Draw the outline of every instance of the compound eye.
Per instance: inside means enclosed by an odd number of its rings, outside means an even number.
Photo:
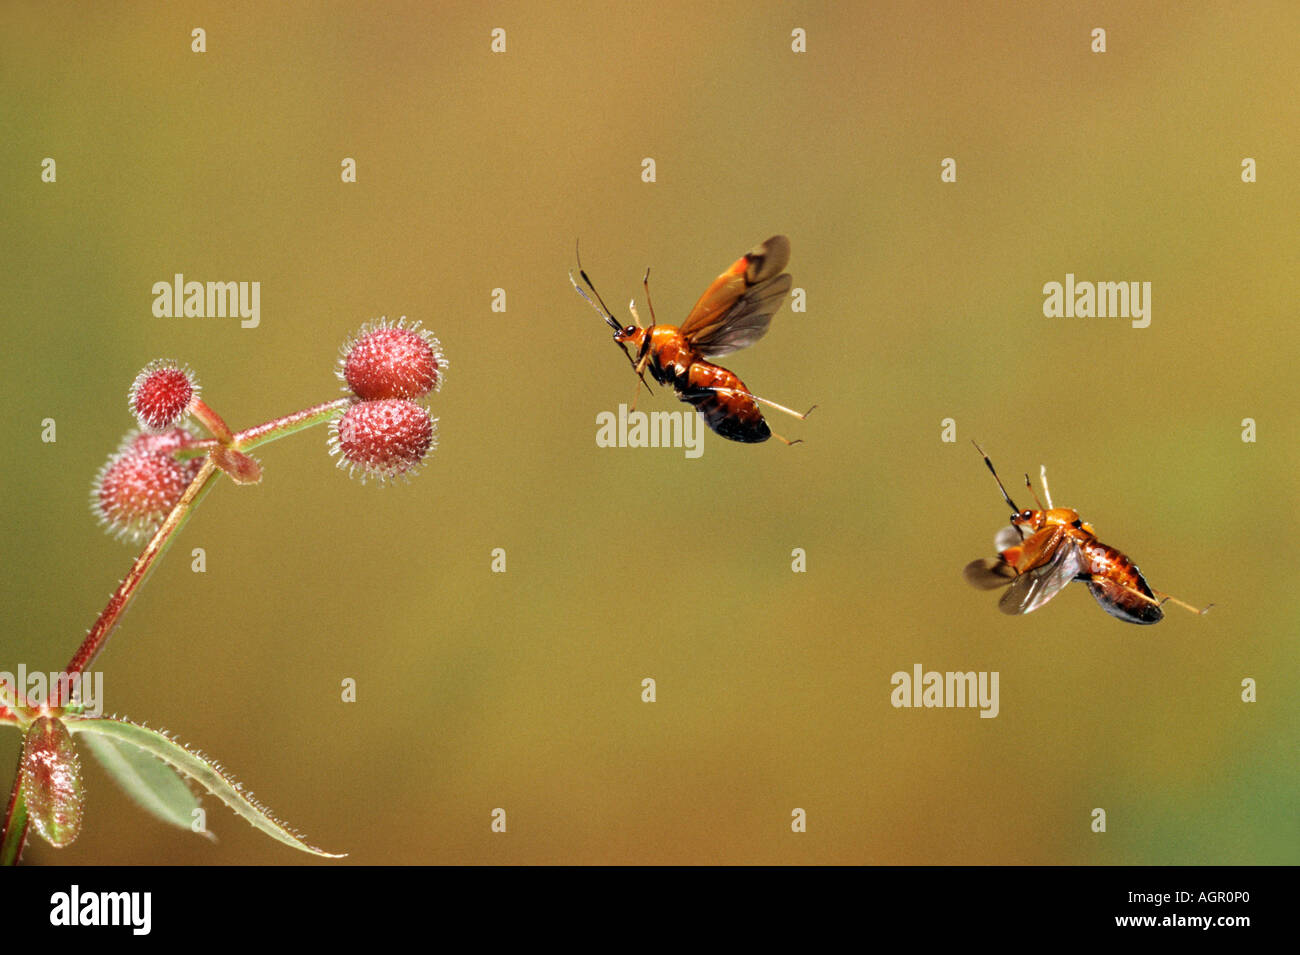
[[[629,336],[633,336],[637,330],[635,325],[628,325],[623,329],[623,334]]]
[[[1033,517],[1033,511],[1026,509],[1019,513],[1019,520],[1026,523],[1031,522]]]

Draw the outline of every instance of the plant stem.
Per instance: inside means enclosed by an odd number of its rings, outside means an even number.
[[[229,444],[233,449],[246,451],[313,426],[326,422],[353,403],[355,398],[345,397],[307,408],[236,433]],[[178,450],[175,456],[181,459],[196,457],[223,443],[214,438],[196,441]]]
[[[233,434],[222,418],[199,398],[190,411],[213,435],[213,439],[196,442],[180,450],[176,456],[182,459],[207,455],[200,469],[177,503],[139,555],[65,669],[69,675],[83,672],[100,652],[149,572],[168,547],[220,472],[208,452],[218,447],[228,447],[238,450],[250,449],[325,422],[350,405],[354,399],[344,396]],[[0,831],[0,865],[16,865],[26,844],[30,821],[22,791],[22,752]],[[18,701],[2,700],[0,704],[0,722],[17,722],[19,716],[12,708]],[[57,707],[67,703],[57,688],[50,705]]]
[[[234,437],[234,447],[239,450],[248,450],[327,421],[356,400],[349,396],[320,404],[237,433]]]
[[[194,400],[190,408],[190,413],[203,424],[219,443],[225,445],[230,445],[233,439],[233,435],[224,420],[200,398]]]
[[[212,459],[208,458],[171,512],[136,560],[66,668],[69,675],[83,672],[101,650],[140,585],[156,561],[164,552],[218,472]],[[317,405],[234,434],[230,433],[223,420],[200,400],[192,411],[215,435],[214,439],[198,442],[185,450],[210,449],[220,446],[228,446],[239,450],[250,449],[327,421],[352,403],[353,399],[345,397]],[[60,705],[67,702],[60,698],[51,702]],[[218,433],[223,428],[226,440]]]
[[[101,650],[138,588],[157,559],[166,549],[174,535],[183,525],[200,496],[211,486],[210,481],[218,472],[214,463],[208,457],[180,499],[138,557],[125,578],[121,582],[65,670],[70,675],[82,672]],[[60,697],[51,702],[61,706],[65,701]]]
[[[26,843],[29,825],[29,818],[21,791],[23,758],[23,750],[20,748],[19,763],[1,829],[4,838],[0,842],[0,865],[7,866],[17,865]]]

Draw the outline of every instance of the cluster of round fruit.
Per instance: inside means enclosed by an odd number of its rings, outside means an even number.
[[[196,377],[190,369],[172,360],[157,360],[144,367],[132,384],[127,400],[140,426],[128,434],[98,473],[92,489],[92,509],[106,528],[120,539],[136,541],[153,535],[196,477],[209,451],[225,453],[225,460],[242,460],[252,476],[245,481],[256,481],[261,471],[240,449],[240,441],[202,401]],[[410,477],[436,445],[437,420],[416,400],[440,389],[448,365],[437,338],[417,322],[408,325],[404,317],[394,323],[383,317],[366,325],[342,347],[337,373],[352,398],[330,421],[329,451],[351,475],[383,481],[399,476]],[[192,417],[208,427],[214,437],[202,439],[186,419]],[[273,422],[256,430],[263,433],[275,426]]]

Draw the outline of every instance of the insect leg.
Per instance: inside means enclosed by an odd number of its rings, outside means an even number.
[[[636,387],[632,401],[631,410],[635,411],[641,385],[645,384],[648,392],[654,394],[649,385],[645,380],[644,376],[644,372],[650,360],[649,352],[638,361],[633,361],[633,367],[638,376],[639,381]],[[629,358],[631,361],[631,356],[629,352]]]
[[[1198,615],[1205,615],[1215,604],[1207,605],[1205,608],[1199,609],[1166,593],[1153,589],[1153,592],[1162,598],[1161,603],[1167,601],[1173,603]]]
[[[657,323],[650,295],[650,292],[648,284],[648,278],[650,271],[649,267],[647,267],[643,280],[643,284],[647,297],[647,302],[650,312],[652,321],[652,325]]]
[[[743,390],[720,387],[707,387],[705,390],[720,394],[731,395],[742,395],[786,413],[801,420],[805,419],[818,405],[814,405],[805,412],[801,413]]]
[[[1152,588],[1152,592],[1161,599],[1150,596],[1136,589],[1100,575],[1091,575],[1094,581],[1100,582],[1104,581],[1123,590],[1144,601],[1155,606],[1161,606],[1166,602],[1170,602],[1198,615],[1205,615],[1215,604],[1211,604],[1199,610],[1195,607],[1168,594]]]
[[[1044,506],[1043,503],[1038,498],[1036,493],[1033,488],[1028,474],[1026,472],[1025,477],[1025,481],[1026,487],[1030,490],[1035,502],[1041,510]]]

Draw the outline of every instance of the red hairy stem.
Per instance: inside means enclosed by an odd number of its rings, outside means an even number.
[[[66,669],[69,674],[82,672],[100,651],[143,580],[188,516],[198,498],[218,471],[212,460],[208,458],[181,498],[141,553],[113,595]],[[257,446],[327,421],[353,402],[353,398],[339,398],[284,416],[235,434],[231,432],[223,420],[200,399],[191,410],[215,435],[214,439],[197,442],[179,451],[178,458],[196,450],[209,451],[221,446],[243,449]],[[56,705],[68,702],[58,698]]]
[[[354,398],[344,397],[310,407],[239,432],[234,437],[234,447],[243,450],[247,450],[299,431],[325,422],[354,402]]]
[[[190,412],[214,437],[221,445],[231,445],[234,437],[226,422],[201,398],[195,398],[190,408]]]
[[[217,470],[211,459],[206,459],[190,485],[138,557],[125,578],[121,582],[78,650],[65,669],[69,675],[82,672],[93,660],[102,648],[126,609],[131,599],[155,562],[163,553],[173,537],[183,524],[200,495],[208,487]],[[57,706],[68,702],[56,693],[52,703]]]
[[[288,415],[280,417],[234,434],[229,446],[239,450],[248,450],[316,425],[324,423],[355,402],[355,398],[345,397],[316,405]],[[178,458],[195,457],[222,444],[216,439],[202,439],[191,443],[175,452]]]

